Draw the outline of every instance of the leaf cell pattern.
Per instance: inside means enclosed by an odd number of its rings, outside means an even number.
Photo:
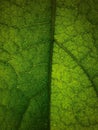
[[[56,3],[55,27],[54,38],[53,59],[52,62],[52,72],[51,95],[51,130],[97,130],[98,128],[98,41],[97,43],[98,35],[98,14],[98,1],[94,0],[57,0]]]
[[[50,0],[0,0],[0,130],[49,130],[49,92],[48,80],[49,70],[48,72],[49,66],[49,59],[51,39],[51,2]]]
[[[31,0],[0,0],[0,130],[50,130],[97,130],[98,128],[98,25],[98,0]]]

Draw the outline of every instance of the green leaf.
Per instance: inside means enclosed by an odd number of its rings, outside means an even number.
[[[2,0],[0,3],[0,130],[68,130],[98,130],[98,14],[98,0],[30,0]]]
[[[53,59],[52,64],[52,73],[51,96],[51,130],[97,130],[98,128],[98,41],[97,43],[98,36],[98,32],[97,28],[98,22],[97,15],[98,11],[98,6],[96,6],[96,4],[98,5],[98,2],[93,0],[88,1],[86,0],[57,0],[56,3],[55,27],[54,38]]]
[[[51,1],[49,0],[12,0],[5,0],[0,2],[0,130],[49,130],[49,87],[48,83],[50,59],[51,31],[50,33],[51,27]]]

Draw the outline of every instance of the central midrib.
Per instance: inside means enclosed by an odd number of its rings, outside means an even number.
[[[56,9],[56,0],[51,0],[51,32],[50,30],[51,38],[50,52],[49,59],[50,59],[49,63],[49,67],[48,72],[49,70],[48,74],[48,78],[49,78],[48,82],[48,86],[49,98],[49,114],[48,112],[49,116],[49,121],[47,122],[49,122],[48,126],[48,130],[52,129],[50,128],[51,116],[50,118],[51,114],[51,86],[52,72],[52,61],[53,53],[54,41],[55,27],[55,23]]]

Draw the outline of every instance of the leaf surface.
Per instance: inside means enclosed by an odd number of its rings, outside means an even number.
[[[49,130],[49,88],[48,81],[49,83],[48,77],[49,73],[50,59],[51,29],[51,0],[4,0],[2,1],[0,0],[0,130]]]
[[[98,0],[31,0],[4,0],[0,2],[0,130],[68,130],[98,130],[98,14]]]
[[[97,130],[98,128],[98,25],[98,14],[97,16],[98,10],[98,2],[93,0],[56,0],[56,10],[55,21],[54,44],[53,52],[52,69],[52,73],[51,96],[51,130]]]

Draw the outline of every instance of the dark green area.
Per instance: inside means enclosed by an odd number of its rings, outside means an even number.
[[[49,130],[49,91],[50,91],[48,83],[49,83],[49,75],[50,57],[51,35],[51,0],[0,0],[0,130]]]

